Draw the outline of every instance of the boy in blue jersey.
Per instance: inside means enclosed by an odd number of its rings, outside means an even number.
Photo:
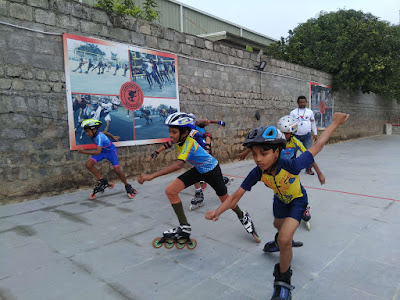
[[[276,242],[277,242],[280,252],[280,261],[274,266],[274,292],[272,300],[286,300],[291,299],[291,291],[294,287],[290,283],[292,272],[290,265],[292,258],[292,244],[294,234],[300,223],[304,211],[307,205],[307,194],[300,182],[299,177],[301,170],[314,162],[314,156],[320,152],[336,128],[347,121],[350,115],[342,113],[335,113],[331,125],[325,129],[314,145],[296,159],[279,159],[281,151],[286,145],[286,139],[282,132],[273,126],[262,126],[252,130],[248,135],[243,145],[251,149],[254,161],[257,165],[248,175],[240,187],[234,194],[229,197],[214,211],[209,211],[205,214],[206,219],[216,221],[223,212],[237,204],[246,191],[250,191],[252,187],[260,180],[268,187],[274,190],[274,194],[273,211],[274,215],[274,226],[278,231]]]
[[[186,114],[179,113],[175,113],[167,117],[165,123],[169,128],[169,133],[172,143],[175,144],[179,152],[177,161],[155,173],[151,174],[141,174],[137,181],[142,184],[146,181],[150,181],[157,177],[165,175],[181,169],[186,162],[191,163],[194,167],[182,174],[170,184],[166,187],[166,194],[178,218],[180,225],[179,227],[164,232],[164,238],[176,241],[180,239],[189,240],[191,228],[186,218],[179,195],[181,191],[199,181],[205,181],[213,188],[219,197],[221,202],[224,202],[229,196],[224,182],[219,164],[217,160],[203,149],[189,134],[195,121]],[[260,242],[249,214],[235,205],[231,207],[238,217],[248,233],[252,234],[256,241]],[[159,246],[152,243],[155,248]]]
[[[120,137],[116,137],[107,132],[104,133],[99,131],[102,122],[95,119],[88,119],[83,121],[81,125],[86,133],[94,142],[97,148],[93,150],[85,150],[81,147],[77,151],[82,154],[92,155],[92,157],[87,161],[85,165],[90,172],[99,180],[94,190],[92,195],[99,191],[103,191],[106,187],[110,186],[107,179],[103,177],[96,167],[94,165],[104,159],[108,159],[113,166],[115,172],[124,184],[126,191],[131,198],[138,192],[127,182],[125,175],[121,170],[115,145],[110,141],[108,137],[118,141]]]

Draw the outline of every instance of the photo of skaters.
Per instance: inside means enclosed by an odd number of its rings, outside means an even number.
[[[145,96],[150,97],[154,97],[177,98],[177,90],[175,68],[175,60],[174,58],[141,52],[135,51],[130,51],[131,76],[133,81],[140,85]]]
[[[92,144],[92,140],[85,134],[81,126],[81,124],[84,120],[93,119],[101,121],[102,123],[99,129],[102,132],[108,132],[119,137],[119,141],[128,141],[133,139],[134,134],[132,129],[133,123],[132,118],[126,118],[127,113],[127,109],[121,105],[121,102],[118,96],[113,96],[72,94],[74,117],[75,137],[76,145]]]
[[[169,136],[168,128],[164,124],[167,117],[175,112],[179,111],[179,104],[178,100],[174,99],[165,99],[149,98],[145,98],[144,102],[141,108],[135,111],[134,112],[135,135],[135,139],[138,140],[148,139],[150,137],[155,138],[168,138]]]
[[[318,129],[322,129],[329,126],[332,121],[334,100],[332,90],[330,87],[311,83],[311,109],[314,113],[315,117],[316,125]]]
[[[129,76],[129,54],[127,45],[118,45],[114,47],[100,44],[86,42],[81,40],[67,39],[71,89],[74,92],[89,94],[113,94],[118,95],[122,84],[130,80]]]
[[[133,112],[128,110],[122,105],[118,96],[73,94],[72,93],[73,104],[75,136],[76,145],[92,144],[91,140],[85,133],[81,126],[83,121],[89,119],[94,119],[102,122],[101,127],[98,129],[102,132],[108,132],[115,136],[118,136],[120,142],[134,140],[143,140],[163,138],[168,138],[168,129],[164,125],[165,119],[170,115],[178,111],[179,105],[178,100],[172,99],[145,99],[141,108]]]

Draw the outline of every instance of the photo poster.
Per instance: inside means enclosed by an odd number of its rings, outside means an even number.
[[[331,124],[332,120],[333,113],[334,101],[332,90],[333,89],[329,86],[322,85],[312,82],[310,84],[310,89],[311,109],[314,113],[316,124],[318,130],[323,130]]]
[[[68,34],[64,34],[63,39],[68,115],[70,146],[70,150],[85,149],[92,149],[96,147],[93,142],[80,126],[84,119],[95,119],[100,120],[102,124],[99,130],[108,132],[119,137],[119,141],[111,141],[117,146],[139,145],[165,142],[169,140],[169,134],[168,127],[164,125],[167,116],[180,110],[178,89],[177,58],[175,54],[161,52],[125,44]]]

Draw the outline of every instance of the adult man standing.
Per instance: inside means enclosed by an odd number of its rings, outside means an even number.
[[[313,142],[312,136],[311,135],[311,131],[315,138],[318,134],[315,121],[314,114],[312,110],[306,107],[307,103],[307,100],[305,96],[299,96],[297,100],[298,108],[291,111],[290,116],[298,121],[298,129],[294,136],[302,142],[306,149],[308,149],[312,146]],[[306,173],[310,175],[315,175],[310,166],[309,165],[306,170]]]

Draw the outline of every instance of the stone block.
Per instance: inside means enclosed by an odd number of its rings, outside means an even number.
[[[25,86],[25,84],[23,80],[19,79],[14,79],[12,82],[12,89],[18,91],[24,90]]]
[[[185,41],[187,45],[189,45],[194,46],[195,44],[195,37],[190,35],[186,35],[186,41]]]
[[[147,47],[152,48],[157,48],[158,44],[158,39],[155,37],[149,35],[145,36],[145,43]]]
[[[191,53],[192,47],[189,45],[183,44],[182,47],[181,51],[182,53],[187,55],[191,55]]]
[[[67,15],[59,15],[56,20],[57,22],[57,26],[62,28],[75,29],[80,29],[80,20],[74,17]]]
[[[96,23],[90,22],[83,20],[80,21],[81,30],[83,33],[96,34],[100,33],[102,27],[101,25]]]
[[[44,24],[53,26],[56,25],[56,16],[54,12],[47,10],[36,9],[35,12],[35,21],[39,23],[43,23]]]
[[[20,50],[27,51],[32,51],[33,45],[34,45],[32,37],[27,35],[28,34],[14,34],[8,36],[8,47],[14,50],[18,50],[18,53]],[[12,52],[16,52],[14,51],[9,51]]]
[[[7,90],[11,88],[12,83],[12,79],[6,78],[0,78],[0,90]]]
[[[55,49],[56,51],[58,46],[59,41],[56,45],[56,42],[50,41],[47,39],[40,39],[38,38],[34,40],[34,45],[35,45],[34,49],[36,53],[43,54],[47,54],[51,55],[58,54],[60,53],[55,53]]]
[[[147,35],[151,35],[151,31],[150,24],[146,23],[143,23],[139,25],[138,30],[141,33]]]
[[[7,7],[7,3],[10,1],[0,0],[0,15],[5,16],[7,16],[8,12]]]
[[[33,11],[32,7],[28,6],[24,4],[14,3],[9,3],[9,10],[10,16],[15,18],[25,20],[32,21],[33,19]]]
[[[136,32],[133,31],[129,34],[131,34],[131,43],[133,43],[135,45],[143,46],[145,43],[145,38],[143,34]]]
[[[27,0],[27,4],[31,6],[47,9],[49,9],[49,1],[47,0]]]

